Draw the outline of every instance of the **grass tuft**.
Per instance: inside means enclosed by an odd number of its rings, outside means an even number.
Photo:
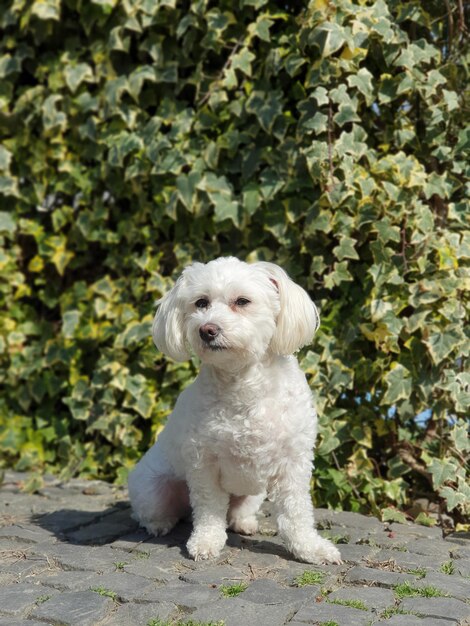
[[[115,592],[99,586],[99,587],[90,588],[90,590],[102,596],[111,598],[113,601],[117,602],[118,596],[119,595]]]
[[[220,591],[224,597],[235,597],[245,591],[248,586],[247,583],[237,583],[232,585],[223,585],[220,587]]]
[[[396,606],[391,606],[393,607],[389,607],[385,608],[380,614],[378,618],[386,620],[391,618],[392,616],[397,615],[414,615],[414,613],[409,611],[406,611]]]
[[[39,605],[47,601],[51,598],[51,596],[46,594],[47,595],[42,595],[36,598],[35,604]]]
[[[432,586],[419,587],[415,587],[408,581],[404,581],[406,582],[394,586],[393,590],[394,590],[396,597],[400,599],[408,597],[443,597],[447,595],[447,594],[440,590]]]
[[[447,575],[451,575],[455,573],[455,567],[454,562],[452,560],[442,563],[442,564],[440,568],[440,572],[445,574]]]
[[[338,605],[345,606],[362,610],[368,611],[368,607],[361,600],[357,600],[351,599],[352,600],[344,599],[333,599],[331,600],[327,599],[327,603]]]
[[[224,619],[217,622],[196,622],[191,619],[185,622],[170,620],[163,620],[156,618],[158,619],[152,619],[147,622],[146,626],[225,626]]]
[[[309,585],[313,585],[322,584],[326,575],[323,572],[307,570],[300,575],[295,578],[293,582],[295,586],[300,587]]]
[[[406,572],[412,574],[418,577],[418,579],[421,579],[426,577],[427,571],[425,568],[417,568],[413,569],[407,569]]]

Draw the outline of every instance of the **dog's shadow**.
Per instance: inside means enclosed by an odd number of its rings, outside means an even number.
[[[160,546],[170,548],[178,548],[182,558],[190,559],[186,546],[192,530],[191,520],[180,521],[172,531],[163,537],[156,537],[146,532],[132,517],[129,502],[121,501],[101,511],[65,509],[61,509],[48,513],[34,516],[33,522],[48,531],[53,533],[60,542],[91,547],[109,546],[131,552],[148,550],[153,546]],[[291,561],[292,558],[282,544],[279,538],[271,531],[266,534],[258,534],[251,536],[244,536],[228,531],[227,547],[280,556]],[[265,517],[270,515],[265,513]]]

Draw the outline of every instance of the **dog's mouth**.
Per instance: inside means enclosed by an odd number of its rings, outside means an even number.
[[[207,349],[211,351],[216,352],[223,351],[228,349],[228,346],[219,345],[210,343],[209,344],[205,343],[204,346]]]

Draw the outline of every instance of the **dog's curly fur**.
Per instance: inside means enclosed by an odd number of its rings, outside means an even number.
[[[266,496],[273,502],[279,531],[288,548],[297,559],[311,563],[340,562],[340,553],[332,543],[319,536],[314,527],[314,515],[310,492],[312,453],[316,436],[317,420],[310,390],[293,352],[310,342],[319,322],[317,310],[307,294],[277,265],[263,262],[247,264],[234,258],[219,258],[207,264],[196,263],[186,268],[173,289],[162,299],[153,324],[154,341],[160,350],[178,361],[189,359],[191,350],[201,359],[202,367],[195,381],[179,397],[167,424],[155,443],[129,475],[129,493],[135,517],[151,534],[164,535],[192,509],[194,527],[186,548],[195,560],[217,556],[225,545],[227,527],[244,534],[254,534],[258,527],[256,513]]]

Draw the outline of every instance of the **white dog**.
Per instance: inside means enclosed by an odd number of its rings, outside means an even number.
[[[309,387],[293,353],[310,341],[319,324],[318,312],[306,292],[292,281],[279,266],[264,262],[247,264],[235,258],[220,258],[207,264],[195,263],[185,269],[172,290],[163,297],[153,323],[153,337],[158,349],[178,361],[188,360],[192,349],[203,364],[198,377],[179,397],[167,424],[154,445],[139,462],[129,477],[129,494],[135,517],[151,534],[164,535],[192,509],[194,527],[186,548],[195,560],[216,557],[225,545],[227,526],[238,533],[254,534],[258,527],[256,513],[266,496],[273,502],[279,531],[288,548],[297,559],[310,563],[341,562],[339,551],[331,542],[321,537],[314,528],[314,515],[310,492],[312,453],[316,436],[317,419]]]

